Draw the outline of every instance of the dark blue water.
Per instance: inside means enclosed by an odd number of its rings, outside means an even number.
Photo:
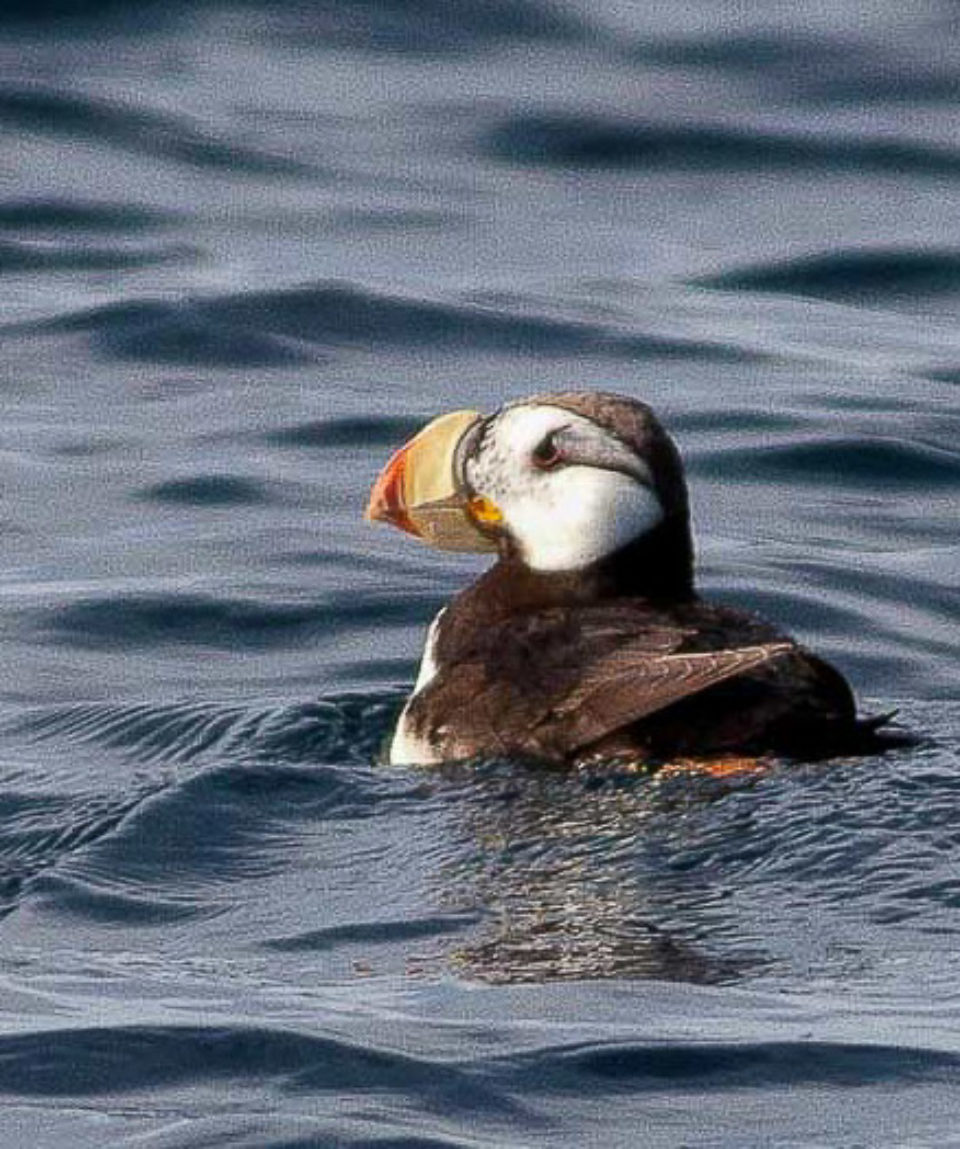
[[[551,1146],[948,1145],[960,1129],[960,698],[958,692],[960,432],[960,22],[951,3],[628,4],[617,0],[331,0],[221,4],[37,1],[4,4],[0,34],[0,486],[3,559],[0,581],[0,1144],[35,1147]],[[415,672],[425,621],[481,566],[360,521],[370,481],[390,450],[437,412],[565,387],[616,389],[651,401],[677,436],[690,466],[703,587],[715,597],[759,609],[843,668],[870,710],[895,708],[921,744],[877,758],[774,770],[762,779],[543,775],[503,761],[426,773],[378,766],[377,752]]]

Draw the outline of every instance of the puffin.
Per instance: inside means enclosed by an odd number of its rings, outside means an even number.
[[[775,759],[813,760],[886,749],[882,728],[892,715],[859,717],[851,688],[839,671],[758,616],[700,598],[694,582],[694,552],[687,485],[678,448],[648,405],[632,397],[602,392],[563,392],[510,401],[488,416],[469,409],[437,417],[390,458],[373,485],[365,518],[397,527],[434,548],[495,554],[496,562],[441,610],[430,626],[415,686],[400,714],[387,754],[390,764],[414,765],[493,757],[572,767],[615,761],[647,765]]]

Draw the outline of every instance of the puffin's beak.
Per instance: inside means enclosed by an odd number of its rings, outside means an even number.
[[[458,489],[454,471],[456,450],[463,436],[481,417],[477,411],[463,410],[441,416],[430,423],[391,457],[374,484],[365,514],[366,520],[388,522],[438,548],[459,551],[488,551],[496,549],[496,544],[477,528],[467,513],[467,500]]]

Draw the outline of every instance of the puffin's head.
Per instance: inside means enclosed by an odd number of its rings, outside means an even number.
[[[460,550],[495,550],[518,557],[531,570],[547,572],[583,570],[672,523],[688,539],[687,498],[681,463],[675,446],[647,406],[631,398],[601,393],[569,393],[539,396],[508,404],[487,418],[466,410],[435,420],[391,459],[375,484],[366,516],[391,522],[436,546]]]

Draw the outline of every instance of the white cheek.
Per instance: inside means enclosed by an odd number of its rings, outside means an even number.
[[[507,497],[501,504],[505,522],[519,545],[525,562],[533,569],[544,571],[578,570],[614,552],[654,528],[663,518],[662,506],[653,491],[619,472],[574,466],[544,475],[530,492]]]

